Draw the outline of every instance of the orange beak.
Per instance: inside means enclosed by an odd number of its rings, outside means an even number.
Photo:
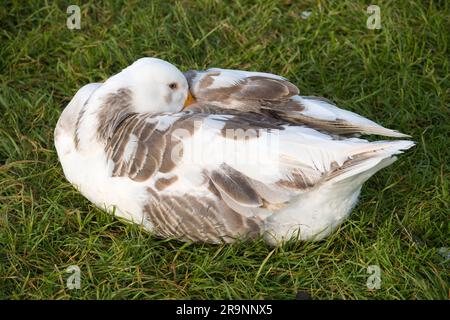
[[[196,102],[195,98],[194,98],[190,92],[191,91],[188,91],[188,95],[184,103],[184,107],[183,109],[187,108],[190,105]]]

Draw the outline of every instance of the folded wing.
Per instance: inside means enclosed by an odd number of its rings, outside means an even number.
[[[286,125],[266,115],[250,113],[212,114],[191,111],[172,114],[149,115],[135,114],[124,120],[105,147],[112,176],[126,178],[148,187],[148,203],[145,208],[149,220],[160,236],[211,242],[229,241],[243,235],[252,236],[260,234],[263,219],[288,205],[298,195],[327,182],[346,178],[352,175],[352,169],[356,173],[374,166],[380,161],[409,147],[412,143],[406,141],[382,142],[368,142],[357,138],[336,140],[331,136],[303,126]]]
[[[355,113],[338,108],[330,101],[323,98],[310,96],[300,96],[298,88],[283,77],[267,73],[253,72],[225,69],[213,68],[205,71],[199,71],[191,70],[185,73],[191,92],[196,100],[201,103],[211,104],[221,108],[232,109],[247,112],[259,112],[297,124],[304,124],[322,131],[339,135],[372,134],[394,137],[409,137],[406,135],[386,128],[370,120]]]

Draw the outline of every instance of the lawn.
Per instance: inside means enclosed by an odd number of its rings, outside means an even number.
[[[3,2],[1,7],[0,86],[0,299],[294,299],[298,291],[305,291],[314,299],[449,299],[449,246],[450,116],[448,104],[449,84],[449,1],[375,1],[380,8],[381,29],[367,29],[367,1],[245,1],[205,1],[115,1],[81,5],[81,29],[69,30],[66,25],[68,2],[29,1]],[[411,134],[417,146],[401,156],[395,164],[381,171],[365,184],[360,202],[347,222],[323,242],[290,243],[274,249],[260,241],[225,245],[192,244],[158,239],[97,209],[78,193],[65,179],[53,145],[53,129],[63,108],[82,85],[104,80],[142,56],[153,56],[168,60],[181,69],[216,67],[266,71],[285,76],[298,86],[303,94],[322,96],[333,100],[340,106],[374,120],[387,127]],[[79,266],[81,277],[80,288],[71,290],[66,285],[68,266]],[[368,266],[380,271],[379,287],[369,289],[373,277]]]

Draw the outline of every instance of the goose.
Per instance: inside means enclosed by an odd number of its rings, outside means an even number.
[[[98,207],[130,222],[138,224],[157,237],[208,243],[229,243],[239,240],[261,238],[273,247],[291,239],[317,241],[329,235],[347,218],[357,202],[363,183],[378,171],[394,162],[397,155],[413,146],[414,142],[407,140],[383,141],[370,142],[361,138],[341,136],[318,129],[306,123],[294,122],[262,112],[218,107],[215,103],[197,100],[190,109],[190,79],[173,65],[163,60],[147,57],[138,60],[102,83],[87,84],[78,91],[62,112],[54,130],[54,143],[65,177],[81,194]],[[383,130],[381,126],[364,124],[362,132]],[[353,120],[352,124],[365,122],[352,114],[344,121]],[[309,108],[331,108],[317,103]],[[295,93],[297,92],[284,80],[280,80]],[[346,111],[332,111],[340,114],[349,115]],[[385,133],[398,134],[386,128]]]

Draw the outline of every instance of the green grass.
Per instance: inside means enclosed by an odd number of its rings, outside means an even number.
[[[340,1],[239,1],[233,4],[205,0],[196,2],[116,1],[82,5],[81,30],[67,30],[66,25],[66,7],[73,3],[28,2],[3,3],[1,10],[0,85],[0,298],[7,299],[125,299],[201,298],[293,299],[298,290],[305,290],[315,299],[449,299],[449,262],[438,253],[439,248],[449,247],[449,208],[450,116],[448,106],[449,80],[449,1],[375,1],[380,6],[382,30],[367,30],[366,25],[368,2]],[[361,200],[350,219],[326,241],[314,243],[291,243],[276,249],[267,246],[261,241],[220,246],[183,243],[155,238],[135,226],[126,224],[96,209],[65,180],[53,144],[53,129],[62,109],[83,84],[104,80],[141,56],[156,56],[172,62],[183,70],[216,66],[273,72],[288,77],[306,95],[318,95],[333,99],[339,105],[368,117],[386,126],[412,135],[417,146],[370,180],[363,189]],[[81,268],[81,290],[68,290],[65,285],[68,275],[64,270],[72,264]],[[381,289],[369,290],[366,286],[368,265],[378,265],[381,270]],[[299,17],[303,10],[313,11],[308,20]]]

